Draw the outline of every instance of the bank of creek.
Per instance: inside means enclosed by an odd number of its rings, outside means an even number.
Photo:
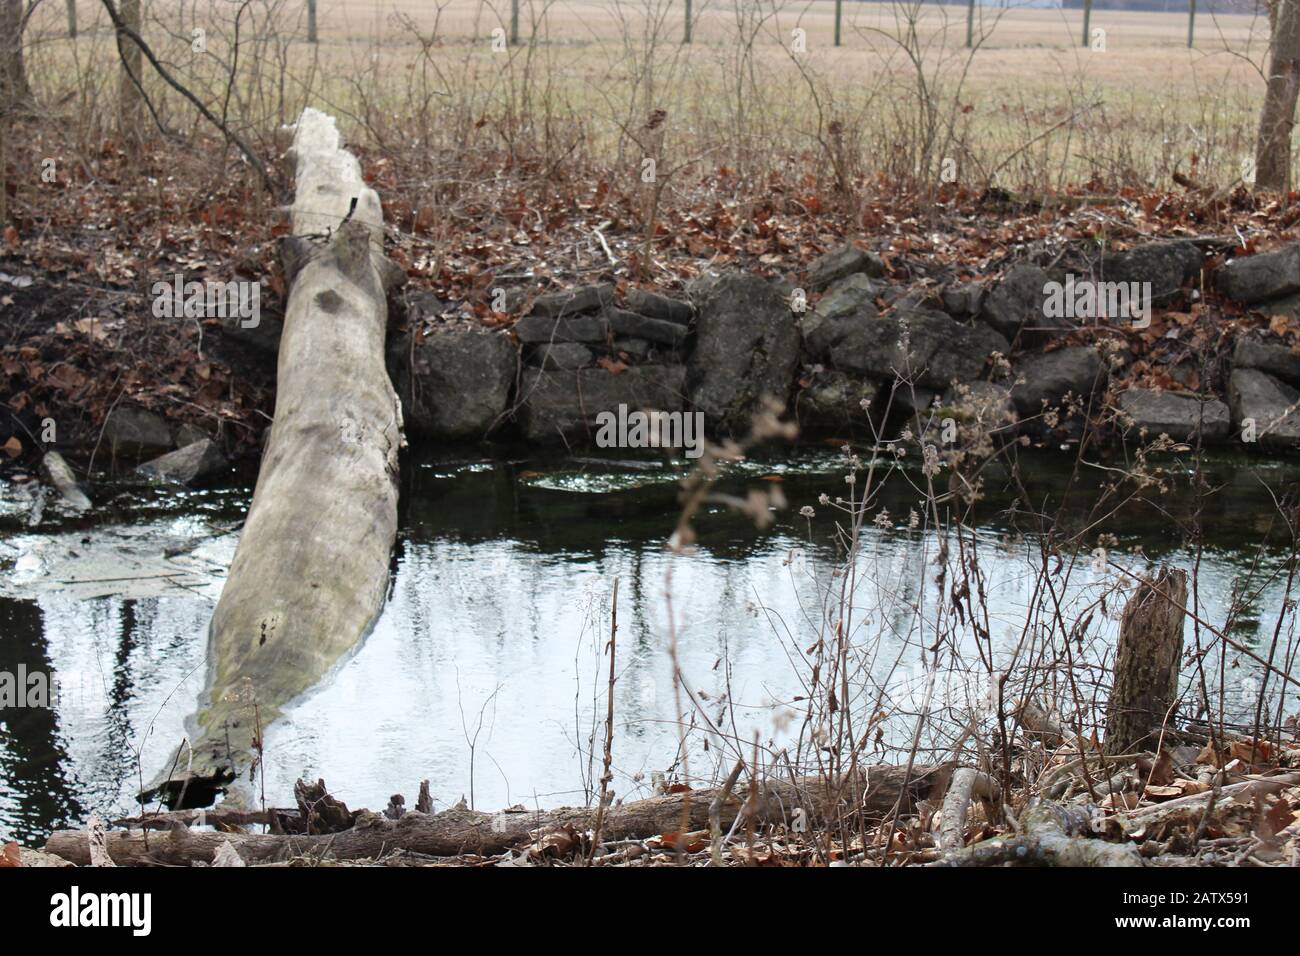
[[[136,381],[84,412],[67,395],[96,396],[101,377],[79,369],[100,328],[27,322],[23,344],[5,346],[8,464],[0,516],[0,671],[55,677],[52,705],[7,706],[0,732],[0,829],[29,846],[88,817],[121,818],[148,806],[286,805],[297,781],[324,778],[337,799],[376,809],[427,781],[433,809],[593,807],[606,789],[621,803],[725,784],[717,804],[741,819],[731,787],[752,755],[777,793],[787,777],[857,780],[859,765],[888,766],[868,788],[873,817],[937,797],[970,740],[1004,790],[1079,771],[1062,793],[1093,796],[1090,754],[1130,761],[1107,812],[1176,792],[1141,769],[1144,751],[1174,756],[1188,797],[1292,765],[1296,751],[1294,595],[1300,466],[1300,244],[1240,256],[1231,239],[1186,236],[1104,249],[1088,240],[1025,248],[975,275],[847,242],[787,276],[702,268],[681,287],[655,290],[614,273],[562,288],[481,287],[482,301],[447,302],[427,290],[399,290],[402,270],[377,253],[379,200],[357,185],[337,192],[340,232],[319,248],[284,243],[284,275],[295,294],[247,330],[240,316],[198,322],[193,354],[165,336],[173,367],[204,380],[196,389]],[[618,434],[622,448],[598,447],[600,417],[644,409],[699,416],[710,443],[685,459]],[[416,842],[428,856],[506,849],[527,829],[484,841],[488,819],[453,812]],[[1121,645],[1158,658],[1179,695],[1141,688],[1108,713]],[[1135,291],[1136,312],[1090,316],[1049,297],[1110,282]],[[928,834],[913,849],[961,853],[969,791],[953,784],[962,817],[939,849]],[[1134,863],[1135,846],[1082,840],[1106,865]],[[370,858],[375,829],[346,818],[353,858]],[[175,843],[174,859],[210,861],[216,847]],[[18,285],[17,306],[39,312],[39,282]],[[247,860],[267,860],[280,849],[244,836]],[[274,427],[262,436],[254,423],[275,388]],[[94,506],[76,507],[75,476],[86,475]],[[54,840],[80,862],[83,838],[65,833]],[[302,833],[322,834],[299,790]],[[619,834],[669,832],[636,817]],[[1173,626],[1150,620],[1154,605],[1176,609]],[[115,852],[148,854],[118,832]],[[1114,744],[1128,713],[1136,735]],[[1181,853],[1172,837],[1149,854]],[[839,795],[822,810],[843,821]]]

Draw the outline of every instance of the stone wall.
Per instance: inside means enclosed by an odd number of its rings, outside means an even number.
[[[501,299],[519,317],[496,328],[448,323],[437,314],[442,304],[420,305],[390,349],[390,366],[413,442],[509,438],[574,447],[593,443],[597,414],[626,408],[702,412],[707,433],[716,437],[743,435],[766,396],[783,403],[804,434],[865,438],[959,413],[987,414],[995,432],[1035,443],[1070,444],[1088,428],[1149,440],[1166,433],[1174,442],[1255,442],[1265,450],[1300,449],[1300,350],[1294,348],[1300,302],[1300,245],[1232,260],[1211,273],[1205,244],[1179,239],[1146,243],[1120,253],[1100,253],[1087,244],[1022,256],[984,275],[960,275],[922,263],[891,261],[852,243],[830,252],[788,281],[738,271],[701,275],[676,294],[599,282],[529,298],[526,289],[507,289]],[[1130,374],[1133,350],[1120,347],[1155,317],[1175,314],[1206,322],[1211,308],[1233,332],[1216,353],[1160,369],[1161,388],[1129,386],[1153,378]],[[1120,286],[1144,293],[1123,315],[1089,313],[1079,290],[1092,282],[1100,300]],[[1280,325],[1231,321],[1253,312],[1290,317]]]

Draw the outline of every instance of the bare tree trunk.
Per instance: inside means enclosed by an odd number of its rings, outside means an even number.
[[[30,90],[26,76],[22,41],[24,8],[22,0],[0,0],[0,110],[11,113],[30,98]]]
[[[124,33],[119,30],[117,38],[122,68],[119,83],[119,128],[124,135],[134,137],[139,133],[143,102],[140,84],[143,80],[141,51],[138,45]],[[138,35],[143,36],[141,0],[120,0],[120,15],[124,26]]]
[[[1300,0],[1276,0],[1269,11],[1272,30],[1271,49],[1264,104],[1262,109],[1256,149],[1255,185],[1257,189],[1273,191],[1288,191],[1290,183],[1291,149],[1290,143],[1300,85]]]
[[[1116,657],[1114,686],[1108,704],[1104,750],[1107,755],[1125,754],[1135,749],[1154,749],[1153,728],[1163,725],[1177,697],[1178,676],[1183,644],[1183,628],[1187,595],[1186,572],[1163,566],[1153,579],[1143,580],[1129,600],[1123,613]]]
[[[66,0],[66,12],[68,27],[68,33],[69,37],[74,39],[78,36],[76,0]]]
[[[22,41],[23,25],[23,0],[0,0],[0,182],[9,163],[8,144],[13,138],[11,131],[15,116],[29,104],[31,95],[26,76]],[[7,191],[0,187],[0,224],[8,222]]]

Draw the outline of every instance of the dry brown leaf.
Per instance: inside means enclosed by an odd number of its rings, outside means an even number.
[[[680,834],[675,832],[668,832],[646,842],[651,848],[676,849],[689,853],[699,852],[709,846],[709,836],[708,831],[700,830]]]
[[[1279,798],[1265,814],[1265,818],[1273,834],[1279,833],[1292,823],[1295,809],[1285,798]]]
[[[1255,763],[1263,763],[1269,761],[1272,751],[1272,745],[1266,740],[1260,740],[1256,743],[1249,738],[1242,738],[1232,742],[1230,749],[1231,757],[1242,761],[1247,764],[1251,763],[1253,745]]]
[[[11,436],[1,447],[9,458],[15,458],[22,454],[23,448],[21,441],[15,436]]]
[[[1125,793],[1110,793],[1101,801],[1100,806],[1105,809],[1118,810],[1131,810],[1136,808],[1140,799],[1139,795],[1133,791]]]
[[[21,857],[21,850],[16,842],[10,841],[0,851],[0,868],[16,868],[22,866]]]
[[[1181,787],[1174,786],[1150,785],[1145,788],[1144,794],[1146,798],[1157,802],[1175,798],[1185,795]]]
[[[1170,785],[1174,778],[1172,757],[1168,752],[1162,750],[1159,756],[1155,758],[1141,757],[1137,759],[1136,766],[1138,778],[1147,783],[1159,787]]]

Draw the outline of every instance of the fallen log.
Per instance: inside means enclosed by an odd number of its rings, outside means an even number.
[[[382,254],[382,214],[377,194],[364,184],[357,158],[343,149],[333,118],[308,107],[297,122],[289,155],[296,169],[296,195],[290,214],[296,254],[277,366],[275,415],[248,517],[209,631],[209,689],[192,726],[191,746],[179,749],[170,766],[146,789],[177,809],[207,805],[255,761],[262,730],[369,632],[383,605],[389,584],[390,555],[396,532],[398,453],[403,442],[400,404],[385,370],[386,292],[402,275]]]
[[[1251,799],[1288,787],[1300,785],[1300,771],[1267,776],[1253,776],[1244,781],[1220,787],[1217,791],[1210,790],[1161,802],[1152,806],[1139,808],[1128,812],[1127,821],[1144,823],[1153,818],[1159,818],[1173,812],[1191,807],[1201,810],[1213,799],[1217,802],[1232,800],[1245,796]]]
[[[991,776],[972,768],[960,768],[954,772],[942,808],[942,823],[939,840],[939,849],[950,850],[959,848],[965,845],[965,827],[972,798],[978,798],[984,806],[987,818],[992,819],[993,810],[1001,800],[1000,788]]]
[[[928,865],[953,867],[1018,865],[1081,867],[1137,867],[1145,865],[1138,851],[1132,844],[1113,843],[1090,836],[1090,808],[1073,808],[1039,799],[1031,802],[1020,817],[1020,832],[1012,837],[999,837],[946,852],[939,861]]]
[[[394,821],[369,811],[361,811],[351,830],[311,836],[198,832],[177,826],[164,836],[135,830],[108,832],[105,848],[118,865],[189,865],[196,862],[211,863],[222,844],[229,843],[246,864],[267,864],[298,857],[341,860],[376,859],[397,849],[432,856],[499,853],[533,839],[533,833],[567,826],[583,832],[594,827],[598,808],[562,808],[551,811],[491,814],[457,807],[433,815],[410,810]],[[759,793],[756,822],[789,821],[795,808],[805,808],[810,819],[833,820],[859,812],[876,820],[890,814],[897,803],[906,812],[945,781],[948,769],[916,767],[879,766],[837,787],[820,778],[765,782]],[[617,841],[680,831],[685,816],[688,829],[703,829],[712,819],[720,828],[732,824],[744,801],[721,788],[653,797],[606,808],[602,822],[602,840]],[[89,863],[89,843],[86,831],[56,831],[48,839],[44,850],[78,864]]]

